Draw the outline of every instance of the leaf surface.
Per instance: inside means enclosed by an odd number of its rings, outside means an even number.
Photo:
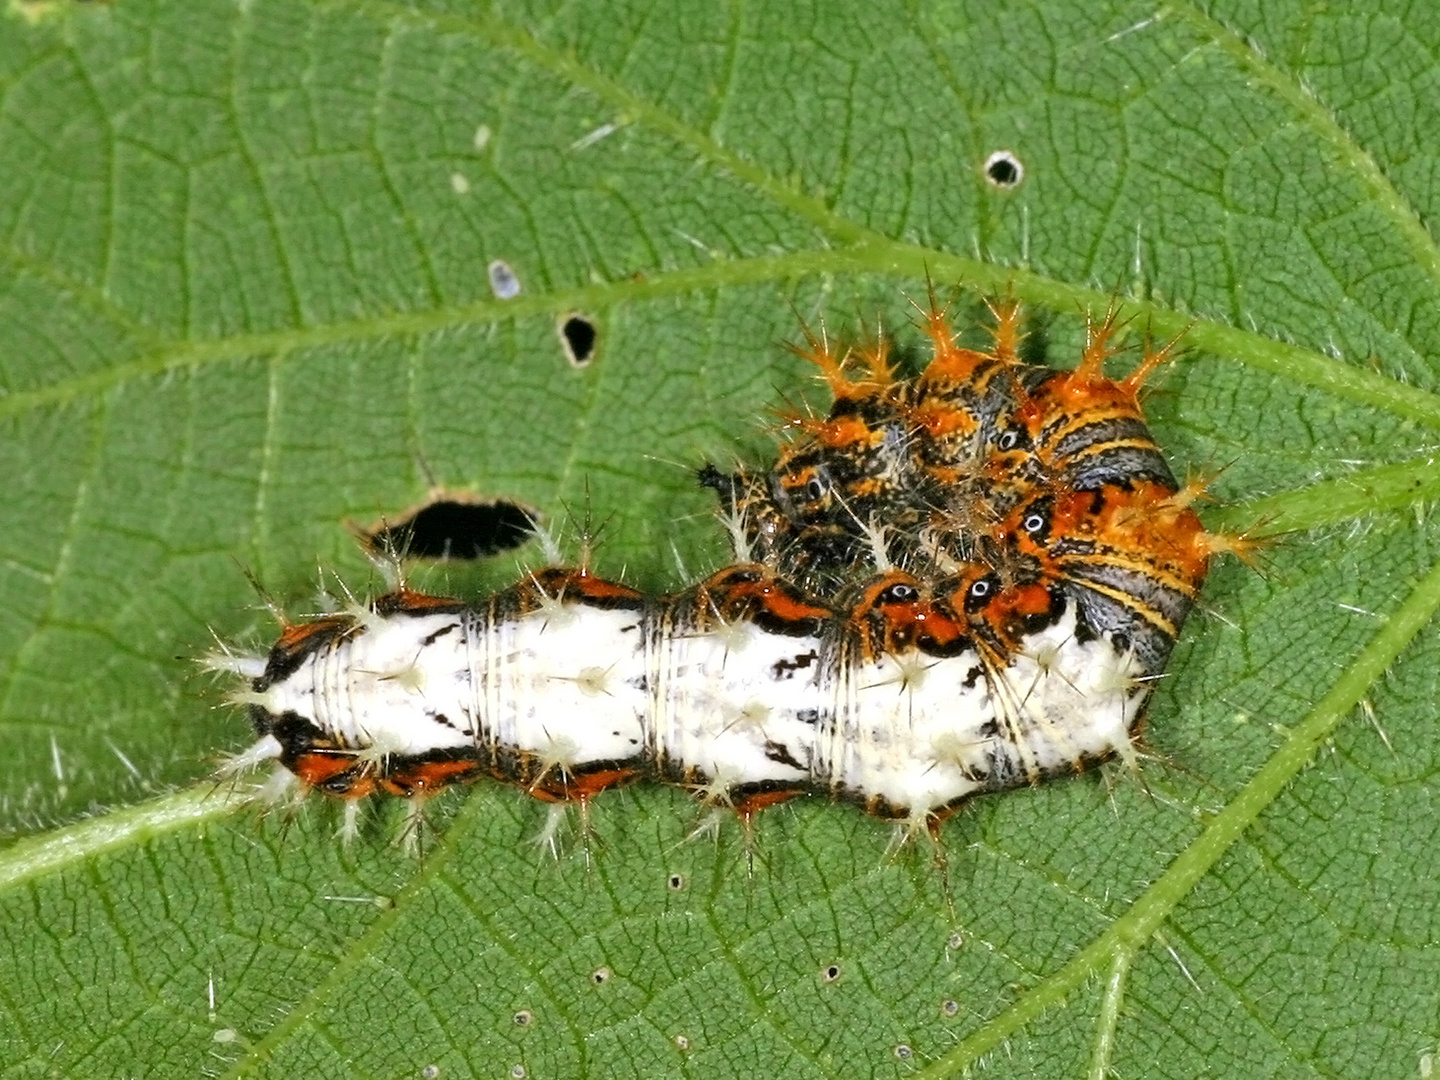
[[[438,1076],[954,1076],[978,1065],[1011,1076],[1401,1076],[1433,1068],[1440,1000],[1435,641],[1440,330],[1436,115],[1440,18],[1413,4],[1359,16],[1302,4],[728,4],[121,0],[105,6],[12,0],[0,22],[0,581],[0,720],[9,750],[0,783],[3,1075]],[[349,533],[423,502],[431,486],[533,506],[564,536],[588,515],[604,525],[598,570],[658,590],[722,564],[726,545],[694,466],[773,455],[768,409],[821,396],[783,347],[801,318],[859,335],[880,322],[914,347],[908,307],[929,278],[979,295],[1014,290],[1056,365],[1073,364],[1085,311],[1120,305],[1158,337],[1189,332],[1147,409],[1179,472],[1220,470],[1211,527],[1290,530],[1253,570],[1221,564],[1155,698],[1142,777],[1114,771],[977,801],[945,826],[946,868],[922,851],[887,857],[884,824],[816,801],[764,815],[751,874],[739,829],[687,844],[698,811],[681,791],[640,788],[596,802],[592,859],[573,837],[558,866],[526,842],[544,826],[544,807],[489,784],[435,803],[436,838],[420,863],[389,845],[397,808],[382,809],[348,853],[333,838],[333,806],[257,822],[205,777],[248,733],[190,662],[219,640],[263,646],[273,630],[237,562],[295,614],[317,610],[317,564],[362,592],[377,587]],[[481,566],[432,570],[418,586],[478,596],[542,557],[534,546]],[[569,365],[555,327],[576,312],[599,328],[593,362]],[[983,163],[1005,149],[1024,167],[1013,190],[988,183]],[[486,270],[500,259],[522,291],[499,299]]]

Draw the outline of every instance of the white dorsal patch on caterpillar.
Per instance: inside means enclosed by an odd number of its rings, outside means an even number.
[[[379,598],[363,620],[348,613],[298,627],[273,650],[266,673],[244,697],[262,738],[236,759],[236,768],[276,757],[308,785],[353,798],[379,790],[414,797],[481,774],[509,780],[545,800],[582,800],[626,779],[650,778],[686,785],[710,803],[744,808],[811,791],[858,803],[883,817],[935,819],[971,795],[1063,774],[1126,746],[1148,690],[1134,655],[1099,636],[1079,641],[1077,607],[1057,592],[1046,624],[1005,664],[997,664],[969,637],[945,600],[927,597],[892,571],[865,592],[901,610],[884,614],[892,624],[914,615],[933,637],[910,647],[876,650],[870,612],[838,614],[797,593],[759,567],[736,567],[672,598],[650,599],[578,571],[546,570],[478,607],[402,592]]]

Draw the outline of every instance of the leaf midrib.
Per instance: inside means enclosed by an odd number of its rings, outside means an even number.
[[[644,124],[818,228],[845,248],[723,260],[704,267],[655,272],[642,281],[627,280],[500,301],[495,300],[205,341],[156,345],[144,359],[0,398],[0,417],[27,412],[162,372],[260,355],[282,356],[322,346],[436,332],[589,306],[597,309],[630,301],[815,274],[862,272],[926,277],[994,293],[1009,290],[1019,299],[1061,310],[1101,310],[1112,304],[1123,319],[1137,319],[1163,336],[1185,335],[1190,346],[1440,430],[1440,397],[1307,348],[1286,344],[1211,319],[1195,318],[1154,302],[1124,299],[1017,268],[1008,268],[895,240],[845,218],[685,123],[682,119],[575,59],[549,48],[521,28],[494,17],[470,18],[446,13],[422,12],[381,0],[326,0],[322,7],[369,15],[381,22],[407,22],[449,32],[477,35],[609,103],[631,123]],[[1440,289],[1440,251],[1419,217],[1371,158],[1325,110],[1220,23],[1188,5],[1171,5],[1159,14],[1174,13],[1219,47],[1297,112],[1374,197],[1414,256]],[[133,331],[129,317],[115,310],[116,324]],[[93,304],[111,305],[77,282]]]
[[[1121,320],[1135,320],[1163,336],[1182,335],[1189,346],[1317,389],[1345,401],[1379,409],[1440,430],[1440,396],[1316,352],[1211,320],[1196,319],[1154,302],[1122,299],[1031,272],[997,267],[977,260],[901,242],[879,241],[848,249],[811,251],[719,261],[706,266],[653,273],[641,281],[627,280],[516,298],[508,301],[486,300],[428,311],[396,313],[305,328],[240,335],[208,341],[179,343],[159,348],[143,358],[0,398],[0,418],[25,414],[87,396],[97,396],[135,380],[172,371],[262,356],[284,359],[312,349],[421,335],[578,309],[600,310],[623,303],[822,274],[867,273],[912,278],[932,277],[991,293],[1012,292],[1018,299],[1060,310],[1103,310],[1112,305]]]

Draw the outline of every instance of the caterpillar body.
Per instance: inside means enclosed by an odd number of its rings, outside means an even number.
[[[936,590],[897,570],[875,576],[850,612],[836,612],[755,565],[730,567],[687,591],[657,600],[578,570],[542,571],[476,607],[403,590],[379,598],[367,610],[294,626],[275,646],[244,699],[260,739],[249,758],[273,757],[312,788],[353,798],[381,791],[411,797],[484,775],[511,782],[546,801],[587,799],[616,784],[644,777],[684,785],[745,813],[798,794],[816,791],[859,804],[880,817],[931,820],[974,794],[1040,781],[1127,748],[1149,688],[1140,658],[1092,629],[1063,591],[1038,585],[1027,593],[991,591],[989,570],[979,567]]]
[[[1243,551],[1244,539],[1207,534],[1191,507],[1204,486],[1179,488],[1142,418],[1137,392],[1168,349],[1149,354],[1125,380],[1104,376],[1114,318],[1092,326],[1082,362],[1070,372],[1020,362],[1017,306],[996,305],[991,352],[961,349],[934,302],[922,322],[934,356],[915,379],[896,379],[884,343],[860,351],[864,372],[852,378],[852,355],[811,334],[801,353],[819,365],[835,396],[828,416],[790,418],[798,434],[767,471],[702,469],[699,479],[719,492],[735,543],[737,562],[682,592],[654,598],[580,568],[549,567],[476,604],[399,589],[349,611],[287,626],[266,657],[216,656],[210,664],[251,680],[233,699],[247,708],[259,741],[235,758],[234,769],[275,760],[304,786],[353,800],[376,793],[417,797],[484,776],[512,783],[546,802],[586,802],[607,788],[644,778],[679,785],[745,816],[799,794],[820,793],[915,827],[933,827],[970,796],[1061,776],[1114,754],[1130,759],[1146,701],[1217,551]]]

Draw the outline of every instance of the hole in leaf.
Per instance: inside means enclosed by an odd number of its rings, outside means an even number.
[[[984,163],[984,172],[987,179],[992,185],[1003,190],[1012,189],[1020,184],[1024,177],[1024,167],[1016,155],[1008,150],[1000,150],[991,154]]]
[[[534,535],[538,511],[508,500],[474,500],[441,494],[429,503],[393,521],[383,521],[373,529],[360,531],[364,542],[377,554],[395,554],[401,557],[436,560],[471,560],[490,557],[523,545]]]
[[[593,359],[598,339],[598,329],[590,319],[580,313],[571,313],[561,318],[557,328],[561,341],[571,365],[578,368],[587,366]]]

